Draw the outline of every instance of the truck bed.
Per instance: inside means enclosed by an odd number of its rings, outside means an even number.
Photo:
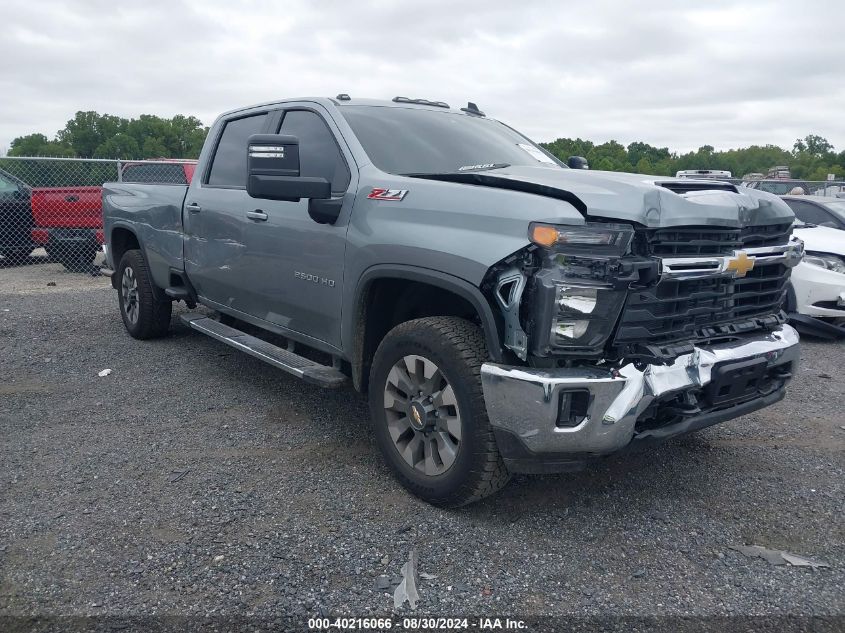
[[[150,271],[157,286],[164,288],[169,286],[169,273],[171,268],[182,270],[184,266],[183,255],[182,209],[188,185],[111,182],[103,184],[102,204],[105,221],[104,231],[109,235],[123,227],[130,228],[145,246],[145,252]],[[111,261],[115,268],[119,265],[119,261]]]

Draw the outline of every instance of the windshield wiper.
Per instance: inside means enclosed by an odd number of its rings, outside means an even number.
[[[489,163],[487,164],[482,164],[462,166],[457,169],[457,170],[449,172],[425,172],[403,173],[398,175],[412,177],[439,176],[466,173],[472,173],[510,167],[510,163]]]

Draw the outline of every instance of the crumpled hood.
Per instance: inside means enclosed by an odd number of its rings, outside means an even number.
[[[649,227],[664,227],[686,225],[708,225],[734,227],[783,223],[792,221],[794,216],[790,208],[776,196],[752,189],[714,182],[615,172],[565,169],[551,166],[513,166],[480,172],[466,172],[436,179],[493,187],[500,187],[566,199],[566,194],[570,194],[584,205],[573,205],[589,217],[637,223]],[[689,188],[699,189],[683,193],[677,193],[666,187]],[[707,189],[714,186],[722,189]]]

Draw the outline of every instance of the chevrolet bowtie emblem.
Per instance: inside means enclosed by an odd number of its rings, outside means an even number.
[[[732,258],[728,260],[726,270],[734,273],[736,277],[743,277],[755,267],[755,259],[749,257],[744,251],[740,251]]]

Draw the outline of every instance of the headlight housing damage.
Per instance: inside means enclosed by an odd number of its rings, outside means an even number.
[[[814,252],[806,252],[803,261],[806,263],[839,273],[845,274],[845,260],[840,256],[826,253]]]
[[[621,312],[630,282],[638,276],[631,266],[623,266],[622,258],[628,251],[633,235],[633,227],[625,225],[597,223],[580,227],[559,227],[532,223],[529,232],[532,241],[545,247],[541,270],[535,275],[532,290],[534,310],[532,333],[532,351],[540,356],[574,353],[599,353],[611,335]]]

